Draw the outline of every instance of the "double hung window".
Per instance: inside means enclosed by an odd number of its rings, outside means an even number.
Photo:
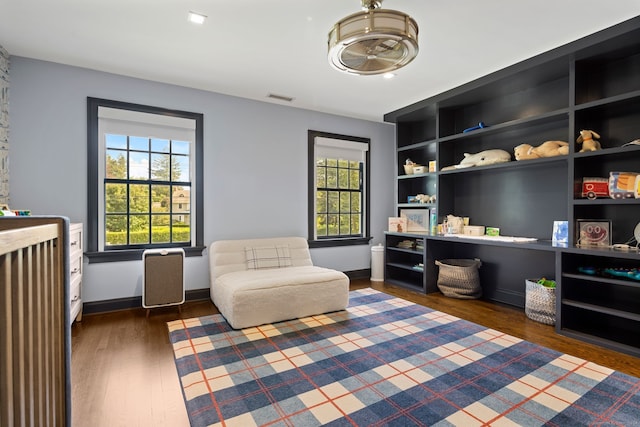
[[[89,98],[89,243],[90,259],[97,253],[114,260],[139,258],[140,250],[161,247],[178,247],[191,248],[201,246],[202,231],[198,221],[201,217],[201,192],[202,115]]]
[[[309,246],[335,246],[353,244],[367,244],[369,240],[368,197],[369,139],[314,131],[309,131],[308,137],[309,153]]]

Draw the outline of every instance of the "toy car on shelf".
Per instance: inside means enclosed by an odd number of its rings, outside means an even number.
[[[609,183],[609,193],[611,198],[619,199],[624,198],[635,198],[635,187],[636,180],[639,174],[632,172],[610,172]]]
[[[609,197],[609,179],[605,178],[595,177],[583,177],[581,196],[590,199],[595,199],[599,197]]]

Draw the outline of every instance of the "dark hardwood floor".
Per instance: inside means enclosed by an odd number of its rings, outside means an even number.
[[[146,310],[140,309],[84,316],[82,322],[74,324],[72,328],[72,418],[74,427],[161,426],[174,427],[189,426],[167,332],[166,322],[180,318],[198,317],[218,312],[210,300],[184,303],[179,314],[177,307],[160,308],[152,310],[146,319]],[[353,280],[351,290],[369,287],[427,306],[556,350],[589,360],[604,366],[640,377],[640,359],[557,335],[552,326],[543,325],[527,318],[522,310],[483,301],[450,299],[440,294],[422,295],[399,288],[367,280]]]

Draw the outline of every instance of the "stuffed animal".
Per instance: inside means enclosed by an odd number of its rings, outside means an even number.
[[[582,143],[582,149],[578,152],[595,151],[601,149],[601,145],[599,141],[596,140],[600,138],[600,135],[594,131],[590,130],[581,130],[579,136],[576,141],[578,143]]]
[[[416,200],[417,200],[421,203],[435,203],[436,199],[436,195],[435,194],[431,196],[423,194],[419,194],[415,196]]]
[[[442,169],[443,170],[447,170],[465,168],[476,166],[483,166],[512,161],[511,160],[511,156],[507,151],[499,149],[490,149],[474,154],[464,153],[464,159],[457,165],[449,166]]]
[[[517,161],[524,160],[532,159],[536,159],[540,157],[538,154],[532,153],[534,147],[529,144],[521,144],[515,147],[514,148],[514,156]]]
[[[551,157],[568,154],[569,149],[568,142],[551,140],[550,141],[546,141],[537,147],[534,147],[528,144],[522,144],[514,148],[514,152],[516,160],[522,160],[540,158]]]

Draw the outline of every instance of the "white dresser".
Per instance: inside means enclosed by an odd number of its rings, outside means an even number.
[[[71,223],[69,227],[69,249],[70,263],[69,267],[70,271],[70,314],[71,324],[74,320],[81,321],[82,315],[82,281],[83,259],[83,223]]]

